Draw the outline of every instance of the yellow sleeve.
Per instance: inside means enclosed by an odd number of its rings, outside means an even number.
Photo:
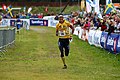
[[[70,27],[71,23],[70,25],[70,22],[66,21],[67,26]]]
[[[59,28],[59,23],[57,23],[56,26],[56,30],[60,29]]]

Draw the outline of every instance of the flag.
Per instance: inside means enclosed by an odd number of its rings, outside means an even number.
[[[86,0],[86,9],[88,13],[92,11],[92,8],[90,7],[95,7],[96,5],[90,0]]]
[[[48,12],[48,7],[45,7],[45,12]]]
[[[101,19],[103,19],[102,14],[100,12],[100,8],[99,1],[101,0],[94,0],[94,3],[96,7],[95,8],[95,13],[97,13],[98,17]]]
[[[26,6],[24,6],[23,11],[25,14],[26,10]]]
[[[85,8],[85,1],[83,0],[81,2],[81,10],[83,11]]]
[[[111,1],[112,0],[107,0],[106,5],[107,3],[106,9],[104,13],[107,14],[109,14],[113,9],[114,11],[114,7]]]
[[[87,2],[91,7],[95,7],[97,5],[93,4],[95,3],[90,0],[86,0],[86,4]]]
[[[31,7],[28,9],[28,13],[30,13],[32,9]]]
[[[100,9],[99,0],[94,0],[95,6],[96,4],[95,11],[98,15],[100,13]]]
[[[7,10],[5,9],[7,8],[5,4],[3,4],[2,7],[3,10]]]
[[[12,6],[10,6],[12,5],[8,6],[6,10],[8,14],[12,17],[13,17]]]
[[[87,1],[86,4],[86,9],[87,13],[90,13],[92,9],[89,3]]]

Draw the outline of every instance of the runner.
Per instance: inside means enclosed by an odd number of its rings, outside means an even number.
[[[69,55],[69,41],[72,37],[73,31],[74,33],[74,28],[73,27],[68,21],[64,20],[64,19],[63,15],[60,15],[59,18],[59,22],[56,26],[56,36],[60,37],[59,38],[58,42],[60,53],[61,51],[61,58],[63,62],[64,66],[63,69],[67,69],[67,66],[65,60],[64,53],[66,57],[67,56]],[[70,34],[70,27],[72,30],[72,34]]]

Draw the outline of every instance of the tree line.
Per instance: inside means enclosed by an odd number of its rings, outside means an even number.
[[[0,2],[61,2],[59,1],[63,2],[67,2],[68,0],[0,0]],[[100,0],[100,4],[105,4],[106,2],[106,0]],[[112,0],[113,3],[120,3],[120,0]],[[72,2],[76,2],[80,1],[81,3],[81,0],[70,0]]]

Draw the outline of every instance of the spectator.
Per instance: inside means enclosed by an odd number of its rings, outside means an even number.
[[[107,29],[106,22],[103,21],[101,25],[101,31],[105,31]]]
[[[115,26],[113,20],[111,20],[109,24],[108,35],[111,35],[109,34],[114,33],[115,28],[113,27]]]

